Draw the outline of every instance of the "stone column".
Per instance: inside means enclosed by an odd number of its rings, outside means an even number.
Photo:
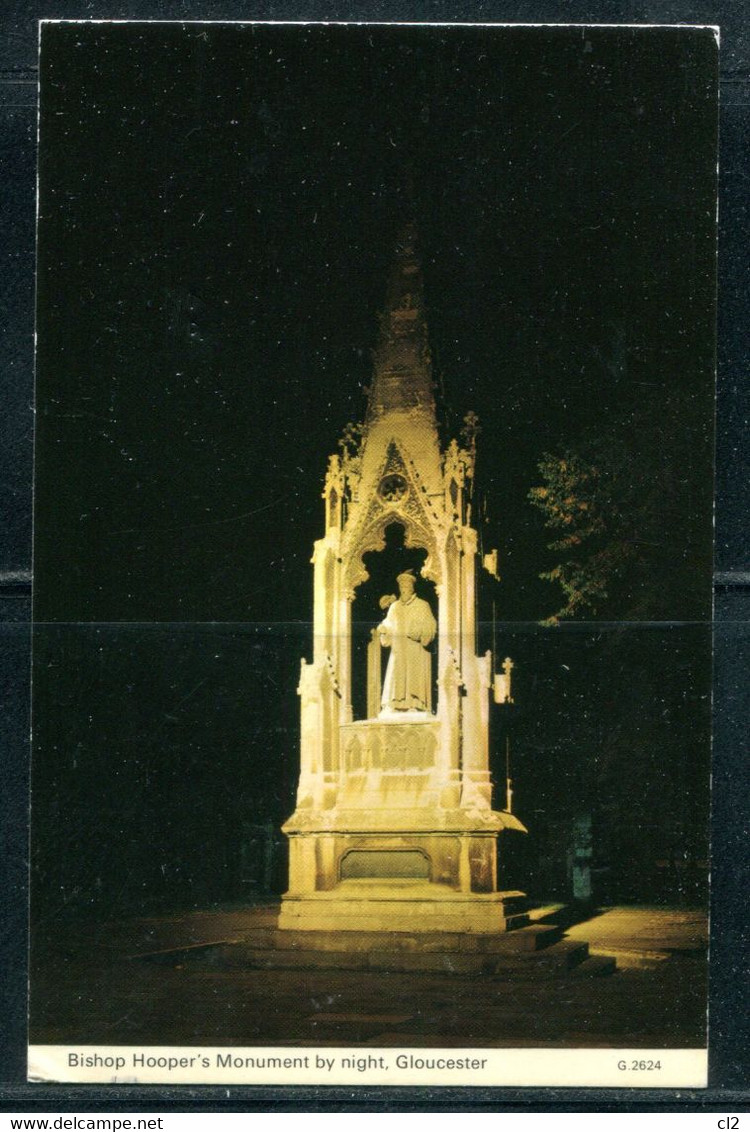
[[[371,639],[367,649],[367,715],[370,720],[376,718],[380,711],[382,690],[382,648],[377,629],[372,629],[371,634]]]

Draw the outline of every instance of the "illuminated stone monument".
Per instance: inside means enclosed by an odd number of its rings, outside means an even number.
[[[443,452],[439,446],[420,272],[411,227],[401,235],[377,349],[366,419],[357,444],[343,444],[341,454],[330,457],[325,486],[325,533],[314,548],[314,647],[312,663],[302,662],[299,692],[301,699],[301,767],[295,812],[283,828],[290,845],[290,879],[280,912],[279,928],[346,931],[446,931],[490,933],[510,926],[509,907],[520,894],[498,891],[497,838],[503,829],[525,830],[512,813],[493,811],[489,759],[489,699],[509,697],[510,672],[493,678],[492,655],[476,656],[477,533],[471,521],[470,486],[474,469],[473,443],[462,448],[454,439]],[[367,647],[367,718],[353,718],[352,603],[369,574],[363,557],[386,548],[387,531],[395,525],[403,531],[403,546],[426,552],[421,569],[402,570],[379,600],[383,616]],[[434,607],[415,591],[433,584]],[[387,669],[382,678],[381,653],[389,649]]]

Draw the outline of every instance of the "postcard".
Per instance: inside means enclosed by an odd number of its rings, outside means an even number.
[[[29,1079],[68,1082],[701,1087],[707,1080],[707,967],[718,31],[703,26],[42,21],[40,39],[33,678],[32,879]]]

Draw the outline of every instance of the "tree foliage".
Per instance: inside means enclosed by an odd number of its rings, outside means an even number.
[[[711,496],[710,465],[706,456],[711,432],[706,422],[695,428],[677,394],[662,401],[658,411],[648,404],[613,418],[599,429],[599,433],[556,453],[546,452],[537,465],[542,481],[528,492],[530,501],[543,515],[546,528],[556,536],[547,545],[556,558],[553,565],[539,576],[560,586],[565,601],[545,622],[552,625],[563,619],[597,615],[629,620],[682,620],[704,617],[710,600]]]
[[[529,499],[544,515],[546,526],[558,536],[547,546],[560,556],[558,562],[540,577],[560,584],[566,601],[546,622],[550,624],[588,612],[595,613],[608,596],[613,581],[626,571],[635,553],[634,544],[628,524],[620,478],[611,461],[595,460],[569,448],[558,455],[545,453],[538,466],[544,483],[531,489]]]

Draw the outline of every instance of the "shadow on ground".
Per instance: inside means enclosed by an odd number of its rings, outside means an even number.
[[[565,939],[587,941],[592,955],[616,955],[618,971],[606,978],[586,978],[552,967],[543,978],[523,971],[471,975],[425,972],[310,970],[258,970],[205,961],[205,957],[243,940],[252,928],[275,925],[276,906],[215,908],[106,924],[48,926],[35,932],[32,952],[30,1038],[32,1044],[183,1045],[300,1045],[548,1047],[686,1048],[705,1046],[707,924],[702,910],[618,907],[585,910],[572,906],[541,906],[531,913],[533,920],[565,926]]]

